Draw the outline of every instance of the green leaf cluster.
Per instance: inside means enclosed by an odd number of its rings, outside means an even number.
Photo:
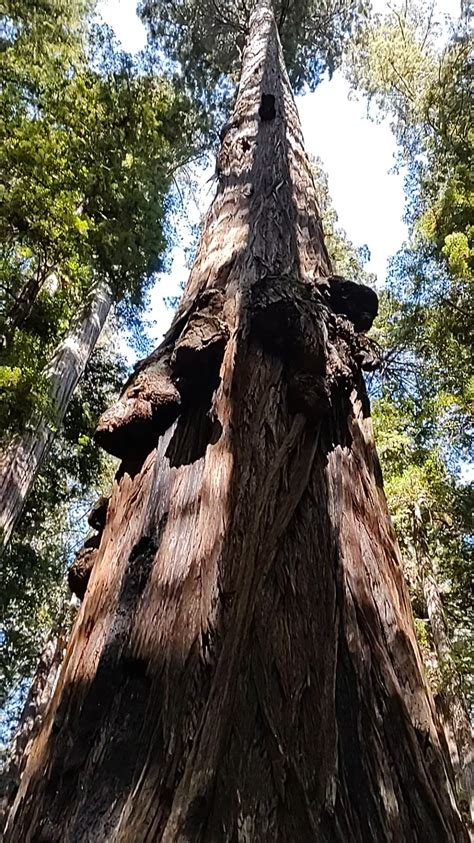
[[[10,430],[21,429],[34,407],[41,407],[46,399],[41,373],[93,281],[97,276],[109,282],[116,302],[128,301],[133,308],[142,307],[152,274],[158,269],[166,244],[165,217],[169,203],[168,195],[175,168],[192,153],[199,134],[189,101],[163,77],[119,50],[108,28],[92,24],[89,3],[54,0],[32,4],[23,0],[8,0],[0,56],[0,71],[5,82],[1,93],[0,164],[1,181],[0,240],[1,285],[0,290],[0,363],[1,368],[0,427],[8,437]]]

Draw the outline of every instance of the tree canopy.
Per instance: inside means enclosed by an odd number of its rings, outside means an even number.
[[[55,4],[27,4],[9,3],[9,19],[1,55],[2,73],[6,81],[2,94],[2,146],[0,168],[4,176],[0,230],[2,244],[1,331],[4,336],[0,373],[3,397],[0,409],[3,434],[24,419],[29,403],[39,401],[40,373],[95,276],[108,280],[117,301],[127,299],[139,306],[152,274],[158,268],[165,245],[164,214],[174,166],[192,147],[193,130],[188,104],[163,77],[141,71],[140,64],[117,50],[108,31],[102,27],[85,29],[85,20],[75,23],[76,6],[58,3],[59,15],[52,14]],[[14,417],[21,405],[20,419]]]
[[[215,88],[223,85],[227,75],[236,84],[240,67],[240,59],[247,34],[252,3],[245,0],[233,0],[229,3],[213,0],[178,0],[174,2],[158,2],[154,0],[142,0],[140,7],[142,16],[149,26],[152,36],[156,38],[168,57],[181,67],[187,85],[192,92],[208,98],[215,95]],[[327,70],[331,74],[340,61],[343,50],[351,35],[365,18],[370,4],[362,0],[275,0],[274,8],[291,83],[295,91],[315,87]]]
[[[462,18],[453,29],[447,45],[443,47],[431,4],[412,2],[382,18],[378,15],[357,36],[351,56],[350,77],[356,90],[363,92],[378,109],[378,114],[390,116],[398,144],[399,164],[406,172],[407,216],[410,240],[393,259],[388,288],[398,305],[392,311],[394,324],[390,339],[391,350],[412,351],[423,374],[424,398],[437,396],[439,414],[445,418],[451,431],[456,418],[458,441],[468,445],[469,417],[472,413],[474,374],[471,347],[474,324],[472,289],[473,249],[472,153],[473,141],[470,48],[466,22]]]

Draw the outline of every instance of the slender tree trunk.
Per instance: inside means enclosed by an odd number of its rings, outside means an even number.
[[[71,626],[70,609],[65,603],[60,611],[57,623],[51,631],[45,644],[22,711],[21,716],[11,746],[8,763],[4,772],[2,771],[0,815],[3,819],[12,803],[29,753],[29,748],[33,739],[40,729],[44,713],[52,697],[64,655],[68,634]]]
[[[15,330],[21,327],[30,314],[37,297],[48,275],[50,268],[46,261],[39,260],[37,269],[24,285],[7,315],[7,332],[9,340],[13,337]]]
[[[417,559],[436,657],[436,661],[443,680],[443,690],[440,705],[446,732],[460,800],[468,816],[474,821],[474,759],[472,729],[468,713],[464,702],[460,678],[453,659],[451,643],[440,591],[429,553],[424,517],[419,503],[415,503],[413,511],[415,548]]]
[[[83,308],[72,324],[69,332],[59,345],[45,373],[48,386],[50,406],[48,416],[44,414],[33,420],[23,433],[12,440],[0,456],[0,549],[7,544],[20,516],[25,501],[52,444],[57,428],[62,422],[73,392],[93,351],[111,307],[112,297],[107,285],[99,280],[93,285]]]
[[[360,368],[360,343],[352,323],[333,311],[357,313],[374,304],[369,290],[331,280],[314,187],[270,6],[261,1],[252,13],[239,94],[218,155],[218,194],[209,212],[196,261],[175,320],[161,347],[138,369],[117,406],[106,412],[98,429],[99,442],[124,460],[116,478],[97,557],[48,716],[30,754],[6,835],[8,841],[254,841],[431,841],[466,840],[453,795],[452,774],[442,731],[424,678],[396,543],[385,503]]]

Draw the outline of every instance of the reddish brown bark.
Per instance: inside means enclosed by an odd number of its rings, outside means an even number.
[[[12,741],[8,759],[1,776],[0,789],[0,818],[2,823],[12,804],[29,752],[32,741],[40,729],[45,712],[54,692],[64,654],[71,623],[71,608],[64,603],[60,610],[56,625],[51,631],[45,643]]]
[[[261,2],[253,13],[237,103],[219,154],[219,186],[179,311],[161,348],[142,367],[98,430],[101,443],[122,457],[90,582],[47,721],[32,750],[6,836],[11,841],[322,841],[457,841],[466,839],[452,792],[452,773],[432,700],[424,680],[396,543],[384,498],[360,367],[366,353],[354,329],[355,298],[348,320],[334,313],[330,263],[326,254],[314,186],[270,8]]]

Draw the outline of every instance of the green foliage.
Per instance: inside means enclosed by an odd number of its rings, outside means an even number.
[[[473,570],[472,487],[460,481],[457,470],[469,456],[473,431],[472,419],[474,374],[472,351],[474,316],[472,293],[472,146],[473,142],[470,49],[466,23],[460,19],[445,46],[430,2],[411,0],[398,8],[392,6],[385,16],[374,16],[357,34],[350,57],[349,75],[355,89],[365,95],[378,118],[389,116],[398,145],[398,163],[406,173],[407,215],[410,239],[392,261],[374,335],[383,349],[383,364],[373,413],[378,447],[384,471],[386,493],[402,547],[404,563],[420,625],[426,621],[416,557],[414,507],[421,507],[425,515],[427,551],[443,600],[453,645],[453,656],[462,677],[470,706],[474,703],[472,641],[472,607],[471,589]],[[430,675],[438,691],[452,681],[440,660]]]
[[[440,47],[439,27],[428,4],[411,1],[398,10],[392,10],[384,19],[377,15],[358,35],[351,55],[350,76],[354,87],[376,105],[380,116],[390,115],[399,147],[399,163],[405,167],[410,235],[409,242],[392,261],[388,285],[393,316],[388,343],[402,358],[409,351],[423,373],[424,390],[430,395],[436,393],[442,416],[454,418],[454,430],[464,429],[464,448],[470,444],[474,372],[471,346],[474,324],[472,275],[473,261],[473,224],[472,150],[473,146],[470,45],[464,21],[458,23],[446,47]]]
[[[117,302],[128,301],[133,307],[142,306],[151,275],[158,268],[166,243],[164,222],[173,172],[178,163],[193,153],[193,138],[198,136],[189,103],[171,84],[119,51],[108,29],[90,25],[86,16],[88,3],[67,4],[59,0],[34,4],[10,0],[0,58],[2,77],[6,80],[0,99],[2,114],[0,169],[3,175],[0,223],[2,282],[0,289],[0,333],[4,335],[1,365],[0,427],[4,434],[21,427],[34,408],[42,407],[47,399],[41,373],[95,276],[108,281]]]
[[[399,539],[418,620],[423,621],[426,609],[420,594],[421,584],[417,567],[415,544],[414,508],[419,505],[424,511],[429,558],[441,593],[453,644],[453,655],[464,681],[466,695],[470,706],[474,706],[472,631],[473,608],[472,583],[474,576],[474,548],[472,532],[472,514],[474,499],[472,486],[463,483],[450,471],[435,439],[436,419],[432,419],[431,429],[428,423],[428,408],[422,405],[421,418],[416,402],[407,399],[394,401],[391,396],[384,395],[373,403],[373,417],[378,452],[383,466],[385,491]],[[442,684],[442,674],[436,680]]]
[[[233,0],[225,3],[220,0],[180,0],[176,2],[159,2],[155,0],[142,0],[140,5],[142,17],[149,25],[151,33],[169,57],[181,66],[188,89],[194,94],[212,102],[217,89],[225,86],[225,78],[230,77],[234,84],[238,81],[241,57],[248,30],[249,15],[253,4],[244,0]],[[365,17],[370,4],[362,0],[300,0],[290,3],[285,0],[275,0],[273,5],[291,82],[297,92],[307,85],[313,89],[327,70],[331,74],[339,62],[344,47],[350,35]]]

